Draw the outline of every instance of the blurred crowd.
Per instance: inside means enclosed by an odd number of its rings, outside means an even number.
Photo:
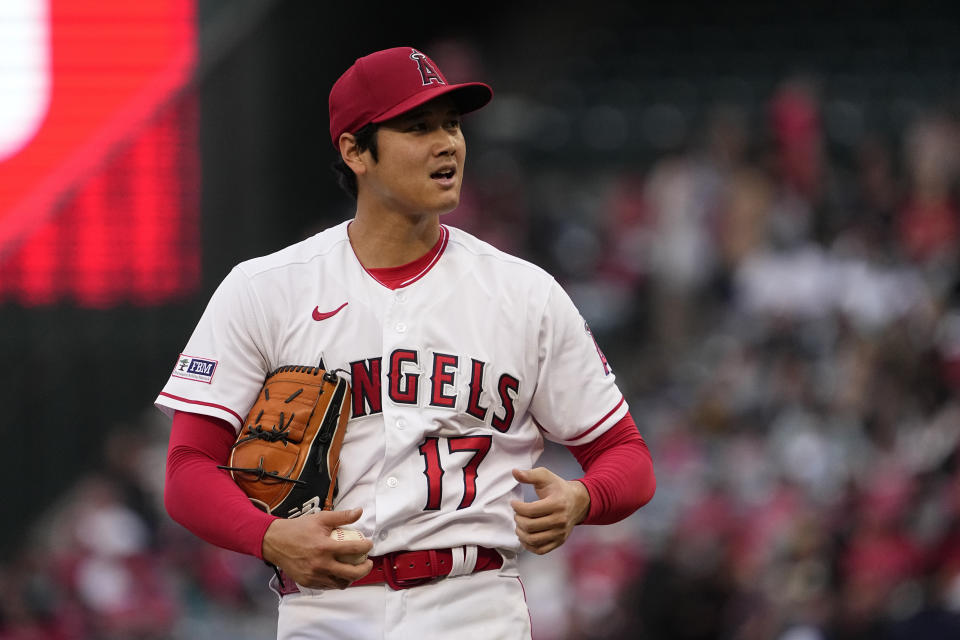
[[[40,519],[27,528],[22,547],[0,567],[0,640],[190,640],[227,637],[239,640],[261,640],[275,635],[276,596],[264,587],[272,573],[261,561],[204,544],[169,518],[162,508],[162,490],[169,423],[152,407],[136,424],[116,425],[106,439],[101,459],[89,461],[96,471],[81,478],[56,499]]]
[[[920,109],[904,130],[849,139],[842,154],[826,135],[816,80],[801,76],[784,79],[754,121],[735,108],[718,107],[705,118],[702,135],[663,154],[646,169],[609,175],[579,218],[559,209],[540,217],[562,223],[538,258],[560,275],[603,344],[653,454],[659,489],[652,503],[618,527],[583,527],[559,553],[567,561],[559,569],[536,557],[526,561],[549,577],[531,579],[527,590],[540,640],[602,638],[774,640],[960,639],[960,327],[958,180],[960,137],[956,112]],[[576,476],[563,450],[548,449],[544,461]],[[571,194],[580,184],[550,184]]]
[[[566,545],[545,557],[523,556],[524,581],[537,640],[627,639],[672,640],[876,640],[960,638],[960,313],[958,177],[960,170],[960,123],[950,109],[919,110],[902,131],[861,132],[838,150],[826,133],[816,80],[799,76],[786,78],[768,98],[760,118],[727,104],[711,110],[699,130],[646,164],[541,175],[500,154],[474,160],[461,207],[447,221],[550,269],[571,293],[604,348],[654,458],[659,490],[650,505],[616,526],[578,528]],[[85,477],[32,526],[20,552],[0,569],[0,640],[101,640],[217,637],[262,638],[273,634],[276,597],[264,587],[270,572],[261,562],[202,544],[168,519],[161,507],[167,425],[152,407],[138,424],[119,429],[108,439],[99,473]],[[548,445],[541,463],[570,478],[580,471],[564,448]]]

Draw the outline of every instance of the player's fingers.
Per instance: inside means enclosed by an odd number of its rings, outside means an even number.
[[[541,545],[554,540],[562,540],[566,538],[566,534],[563,528],[555,527],[538,531],[528,531],[517,528],[517,531],[523,533],[523,540],[532,545]]]
[[[358,580],[368,574],[373,569],[373,563],[369,558],[362,563],[357,565],[339,562],[337,564],[337,575],[351,582]]]
[[[556,504],[550,498],[530,502],[512,501],[511,505],[516,514],[530,518],[537,518],[550,515],[556,511]]]
[[[538,554],[546,553],[559,546],[566,538],[562,533],[554,530],[536,533],[527,533],[518,530],[517,535],[521,543],[525,548]]]
[[[369,559],[360,564],[356,565],[332,559],[328,562],[324,563],[322,568],[316,568],[307,575],[307,582],[301,582],[298,578],[297,582],[306,586],[314,588],[344,588],[354,581],[358,580],[366,575],[372,570],[373,564]]]
[[[338,575],[324,575],[326,576],[316,578],[319,586],[313,588],[323,588],[328,589],[333,588],[340,589],[344,589],[351,584],[352,580]]]
[[[288,579],[293,579],[296,583],[305,587],[317,589],[342,588],[349,585],[354,578],[347,569],[348,565],[340,567],[338,562],[330,560],[313,563],[315,564],[302,563],[285,571]]]
[[[298,585],[313,589],[343,589],[351,583],[344,579],[326,575],[320,576],[309,576],[301,578],[296,581]]]
[[[531,518],[520,515],[514,517],[515,522],[519,528],[526,532],[533,533],[555,529],[563,529],[565,524],[565,519],[559,514],[552,513],[544,516]]]

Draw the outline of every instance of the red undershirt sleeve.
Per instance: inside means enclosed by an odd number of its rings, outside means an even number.
[[[262,540],[267,528],[275,518],[255,507],[227,473],[216,466],[227,464],[236,435],[234,428],[220,418],[178,411],[174,415],[168,451],[164,496],[165,508],[174,520],[202,539],[217,546],[262,558]]]
[[[585,472],[584,477],[577,479],[585,485],[591,500],[589,512],[582,524],[609,524],[622,520],[651,500],[655,492],[656,484],[651,455],[629,412],[625,417],[603,434],[588,444],[568,447]]]

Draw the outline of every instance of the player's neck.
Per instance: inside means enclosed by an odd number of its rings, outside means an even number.
[[[388,216],[364,214],[359,210],[348,228],[348,235],[354,251],[363,266],[369,269],[395,267],[409,263],[428,253],[440,237],[439,215],[407,216],[397,214]]]

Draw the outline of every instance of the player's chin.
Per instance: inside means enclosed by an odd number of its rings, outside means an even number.
[[[452,211],[457,208],[460,202],[460,194],[458,189],[455,193],[446,193],[437,198],[432,211],[441,215]]]
[[[458,207],[459,201],[451,205],[445,206],[437,210],[438,215],[443,215],[449,213],[453,211]]]

